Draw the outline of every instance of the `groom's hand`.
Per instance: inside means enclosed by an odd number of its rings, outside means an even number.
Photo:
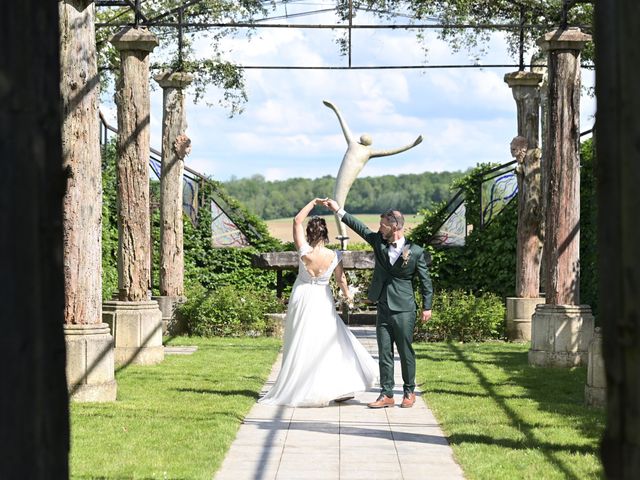
[[[326,207],[334,212],[337,212],[340,208],[339,204],[334,200],[332,199],[325,199],[327,200],[323,203]]]
[[[430,310],[423,310],[422,313],[422,317],[421,319],[422,323],[426,323],[431,317],[432,315],[432,311]]]

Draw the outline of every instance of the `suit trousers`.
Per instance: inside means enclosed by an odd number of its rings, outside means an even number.
[[[413,393],[415,387],[415,379],[416,365],[415,352],[412,346],[416,314],[416,310],[399,312],[390,309],[385,299],[381,299],[377,304],[376,334],[378,347],[381,393],[389,397],[393,397],[394,381],[394,342],[400,358],[403,383],[403,394]]]

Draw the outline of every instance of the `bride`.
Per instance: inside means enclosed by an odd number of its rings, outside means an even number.
[[[315,216],[308,221],[305,238],[303,222],[315,205],[321,205],[324,199],[316,198],[303,207],[293,219],[293,238],[299,257],[298,275],[293,287],[286,314],[282,366],[276,382],[267,394],[258,401],[262,404],[312,407],[327,406],[332,400],[341,401],[353,398],[353,392],[363,391],[376,385],[378,381],[378,367],[376,362],[346,326],[336,312],[329,282],[332,272],[340,289],[348,299],[352,301],[341,260],[342,252],[327,249],[325,245],[328,241],[328,232],[325,220]]]

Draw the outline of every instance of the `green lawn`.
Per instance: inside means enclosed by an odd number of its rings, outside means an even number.
[[[72,439],[71,460],[72,478],[79,479],[202,479],[210,479],[220,466],[242,420],[256,400],[280,347],[279,340],[261,338],[211,339],[181,337],[170,340],[172,345],[198,345],[198,351],[191,356],[170,355],[158,366],[131,366],[117,372],[118,400],[113,404],[71,404]],[[441,424],[468,479],[533,479],[538,480],[603,478],[598,452],[598,443],[604,427],[603,411],[583,407],[583,395],[586,372],[584,368],[566,369],[531,368],[527,363],[527,345],[490,342],[481,344],[415,344],[418,366],[417,379],[428,403]]]
[[[527,365],[528,345],[493,342],[480,344],[416,344],[417,362],[417,378],[426,399],[451,442],[456,457],[468,479],[575,479],[604,478],[598,454],[599,441],[604,428],[604,413],[600,410],[585,407],[583,403],[586,368],[563,369],[533,368]]]
[[[225,339],[174,338],[170,343],[174,345],[198,345],[198,351],[192,355],[168,355],[162,363],[156,366],[130,366],[117,372],[118,398],[114,404],[71,404],[71,477],[78,479],[102,478],[117,479],[147,478],[162,479],[210,479],[219,467],[244,417],[255,402],[278,352],[280,341],[272,339]]]

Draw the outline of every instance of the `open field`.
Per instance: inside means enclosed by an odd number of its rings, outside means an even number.
[[[284,218],[265,221],[268,227],[271,235],[283,241],[292,241],[292,218]],[[362,221],[372,230],[377,231],[380,218],[379,214],[362,214],[356,216]],[[336,239],[337,235],[337,227],[333,215],[323,215],[327,223],[329,230],[329,238],[331,243],[339,243]],[[410,214],[405,216],[405,233],[416,225],[420,223],[421,219],[418,215]],[[350,242],[355,243],[363,243],[362,239],[350,229],[347,229]]]

